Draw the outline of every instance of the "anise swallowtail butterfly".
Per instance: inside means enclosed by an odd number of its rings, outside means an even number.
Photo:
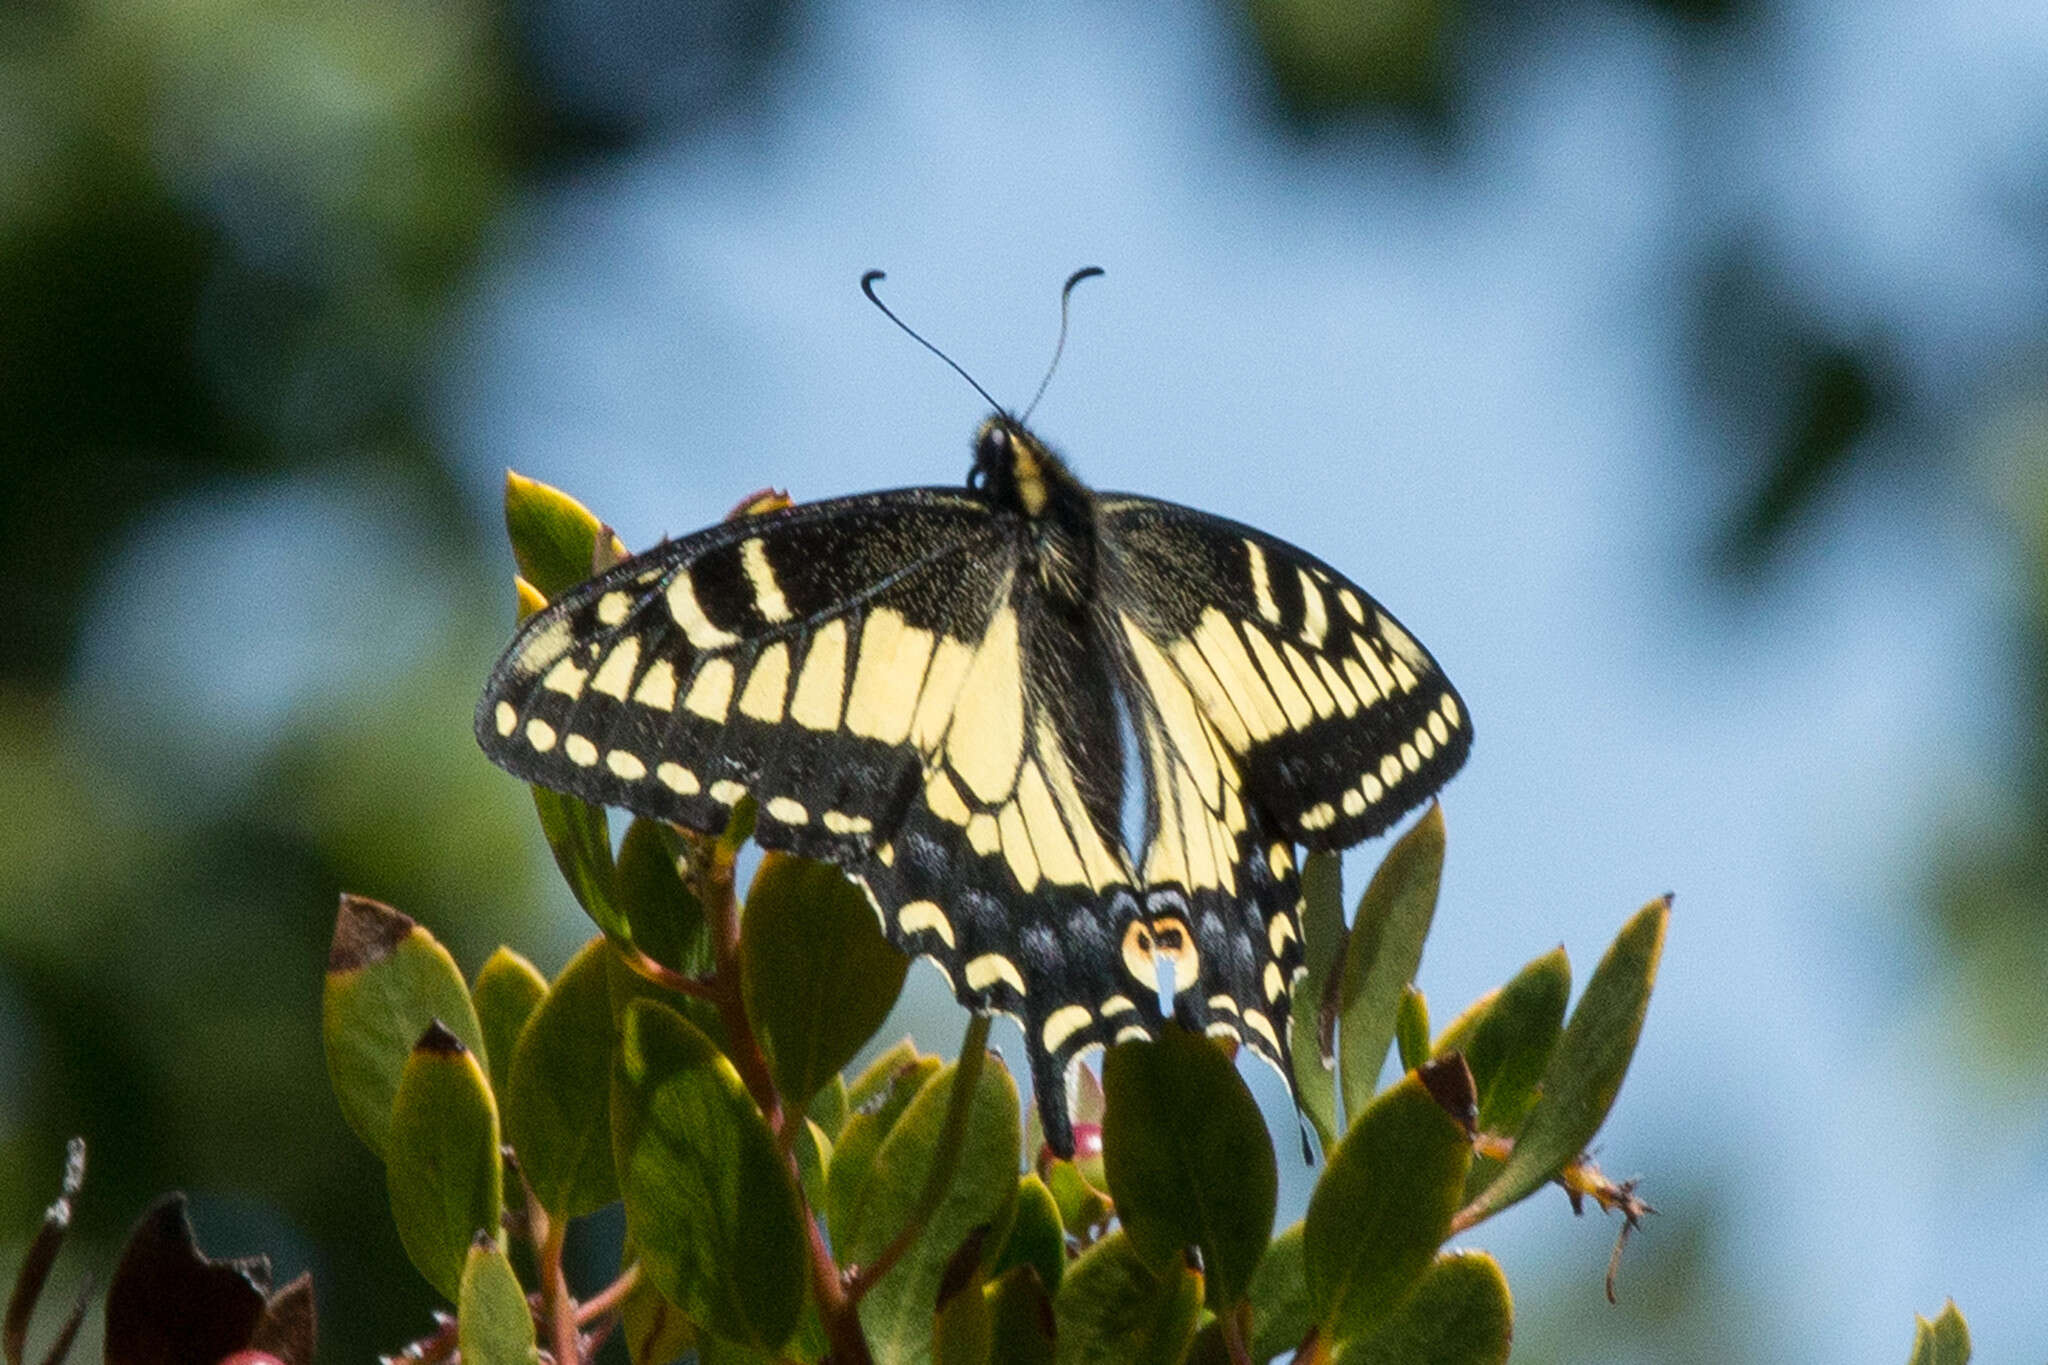
[[[492,761],[530,782],[705,832],[723,829],[736,801],[756,799],[758,843],[837,864],[866,889],[894,943],[938,963],[962,1004],[1020,1020],[1048,1145],[1071,1155],[1066,1068],[1084,1048],[1152,1035],[1164,1018],[1249,1045],[1293,1084],[1288,1041],[1290,990],[1303,965],[1297,849],[1342,848],[1380,832],[1438,789],[1464,761],[1473,732],[1462,702],[1428,653],[1374,600],[1319,559],[1257,530],[1172,503],[1087,489],[1020,421],[1000,411],[980,425],[966,489],[916,488],[845,497],[728,521],[622,561],[527,618],[492,674],[477,710],[476,734]],[[1134,850],[1123,836],[1127,743],[1142,774],[1143,834]]]

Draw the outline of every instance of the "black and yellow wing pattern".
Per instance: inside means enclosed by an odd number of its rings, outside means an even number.
[[[1320,561],[1257,530],[1149,498],[1093,494],[1013,418],[984,422],[968,488],[899,490],[808,504],[724,523],[612,566],[529,617],[494,671],[477,710],[477,737],[492,760],[525,780],[705,832],[724,828],[734,803],[753,797],[760,844],[834,862],[866,888],[893,942],[940,965],[962,1003],[1021,1021],[1048,1143],[1071,1153],[1066,1068],[1084,1049],[1152,1035],[1165,1018],[1247,1044],[1293,1081],[1287,1050],[1289,993],[1303,961],[1296,850],[1343,847],[1381,831],[1436,790],[1462,764],[1472,733],[1461,701],[1430,657],[1373,599]],[[1142,785],[1142,834],[1125,846],[1127,747]]]

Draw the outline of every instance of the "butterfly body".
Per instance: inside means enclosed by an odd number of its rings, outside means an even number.
[[[893,942],[939,963],[962,1003],[1022,1021],[1049,1144],[1069,1153],[1065,1068],[1085,1048],[1153,1034],[1165,1018],[1249,1045],[1288,1076],[1289,991],[1302,963],[1296,848],[1343,847],[1380,831],[1435,790],[1462,763],[1472,733],[1461,702],[1428,655],[1373,600],[1313,556],[1247,527],[1150,498],[1092,492],[1019,422],[1000,413],[982,424],[966,489],[911,489],[836,499],[723,523],[622,562],[563,594],[527,620],[491,677],[477,713],[478,738],[491,759],[529,781],[701,830],[722,829],[735,801],[754,796],[761,844],[835,862],[866,888]],[[1143,827],[1129,848],[1122,829],[1128,756],[1142,775]]]

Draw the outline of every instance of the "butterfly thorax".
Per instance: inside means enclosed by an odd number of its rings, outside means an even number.
[[[1079,608],[1093,591],[1096,557],[1096,511],[1094,495],[1070,471],[1063,460],[1016,421],[1000,413],[984,421],[977,435],[974,467],[968,482],[990,499],[998,513],[1014,517],[1026,567],[1034,571],[1054,598]]]

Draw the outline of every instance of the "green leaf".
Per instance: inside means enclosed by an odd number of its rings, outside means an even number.
[[[1966,1365],[1973,1353],[1966,1321],[1950,1299],[1932,1322],[1915,1315],[1915,1341],[1909,1365]]]
[[[978,1273],[981,1248],[978,1238],[971,1238],[956,1253],[941,1278],[931,1332],[930,1359],[934,1365],[984,1365],[992,1360],[992,1321],[989,1303],[983,1293],[983,1277]]]
[[[1174,1365],[1186,1350],[1195,1333],[1202,1295],[1200,1278],[1177,1263],[1162,1274],[1154,1273],[1119,1230],[1101,1239],[1070,1267],[1054,1300],[1059,1365]]]
[[[1338,1365],[1503,1365],[1508,1360],[1512,1333],[1512,1308],[1508,1286],[1499,1265],[1485,1252],[1462,1252],[1438,1257],[1393,1317],[1368,1336],[1344,1344],[1337,1354]]]
[[[528,1017],[547,993],[548,982],[527,958],[503,945],[484,963],[471,987],[471,995],[485,1045],[494,1095],[504,1096],[516,1040]]]
[[[1517,1132],[1536,1098],[1539,1083],[1560,1035],[1570,992],[1571,967],[1562,947],[1530,961],[1510,982],[1476,1002],[1447,1027],[1435,1045],[1434,1056],[1462,1052],[1479,1091],[1481,1131],[1511,1136]]]
[[[1343,959],[1349,931],[1344,921],[1341,879],[1341,856],[1329,850],[1308,854],[1301,875],[1306,976],[1294,986],[1290,1023],[1295,1088],[1303,1111],[1315,1129],[1323,1152],[1334,1146],[1339,1134],[1334,1071],[1328,1060],[1321,1023],[1322,1006],[1332,990],[1332,975]]]
[[[663,1297],[644,1274],[627,1295],[621,1308],[620,1331],[631,1365],[670,1365],[699,1344],[698,1333],[682,1311]],[[639,1260],[637,1250],[628,1239],[623,1248],[622,1265]]]
[[[459,1300],[463,1273],[472,1243],[480,1232],[495,1241],[500,1235],[503,1197],[498,1118],[490,1089],[476,1055],[437,1020],[428,1025],[406,1062],[394,1100],[386,1161],[387,1184],[394,1221],[409,1258],[433,1287],[451,1301]]]
[[[836,1246],[847,1246],[864,1222],[867,1200],[872,1191],[875,1159],[880,1147],[925,1084],[938,1073],[942,1064],[937,1057],[918,1057],[907,1040],[876,1060],[856,1082],[849,1097],[856,1108],[836,1142],[827,1175],[828,1223]]]
[[[1396,1024],[1397,1053],[1404,1071],[1416,1069],[1429,1059],[1430,1024],[1428,1006],[1423,992],[1411,984],[1404,987],[1397,1011]]]
[[[1063,1226],[1083,1236],[1107,1223],[1115,1212],[1105,1192],[1089,1182],[1077,1165],[1070,1161],[1054,1160],[1040,1163],[1045,1181],[1054,1198]]]
[[[1470,1159],[1470,1143],[1464,1132],[1411,1073],[1373,1100],[1333,1151],[1311,1197],[1304,1225],[1304,1277],[1317,1320],[1335,1338],[1357,1337],[1377,1325],[1423,1276],[1448,1233]]]
[[[717,1334],[764,1351],[777,1351],[795,1329],[805,1293],[806,1241],[799,1204],[770,1131],[733,1067],[698,1028],[667,1007],[641,999],[624,1012],[612,1073],[612,1130],[630,1237],[654,1286],[694,1321]]]
[[[1000,1275],[984,1292],[989,1304],[991,1349],[989,1358],[1004,1365],[1052,1365],[1055,1355],[1053,1304],[1033,1265],[1019,1265]]]
[[[1249,1293],[1252,1309],[1251,1355],[1263,1362],[1296,1349],[1315,1322],[1315,1312],[1310,1302],[1305,1275],[1304,1224],[1298,1221],[1275,1237],[1253,1276]]]
[[[569,962],[523,1030],[514,1051],[504,1102],[505,1128],[533,1194],[554,1218],[575,1218],[593,1212],[620,1197],[611,1141],[610,1062],[616,1038],[605,961],[612,951],[604,937],[593,937]]]
[[[1112,1048],[1105,1059],[1103,1080],[1107,1104],[1103,1135],[1108,1188],[1131,1245],[1156,1271],[1169,1267],[1190,1245],[1200,1248],[1210,1309],[1221,1312],[1242,1297],[1271,1236],[1277,1193],[1277,1165],[1262,1115],[1232,1060],[1210,1039],[1168,1027],[1156,1041],[1132,1041]]]
[[[835,1074],[819,1090],[806,1107],[807,1116],[819,1125],[829,1139],[836,1140],[853,1114],[848,1089],[842,1075]]]
[[[686,976],[697,978],[710,975],[715,965],[710,933],[700,901],[685,881],[677,861],[686,853],[680,837],[670,825],[642,817],[631,822],[618,850],[613,885],[616,902],[629,928],[630,941],[657,961]]]
[[[1632,1058],[1654,981],[1669,914],[1668,897],[1651,901],[1625,925],[1594,972],[1545,1068],[1539,1095],[1517,1135],[1515,1148],[1497,1177],[1458,1216],[1466,1227],[1507,1207],[1541,1187],[1584,1150],[1605,1119]]]
[[[878,1365],[923,1360],[930,1348],[933,1310],[942,1273],[955,1251],[975,1228],[998,1221],[1015,1192],[1019,1165],[1020,1122],[1017,1089],[1006,1068],[992,1057],[984,1061],[965,1127],[956,1172],[946,1194],[907,1253],[861,1302],[860,1317]],[[861,1213],[850,1228],[834,1229],[835,1244],[848,1264],[870,1263],[904,1228],[924,1189],[940,1141],[957,1064],[932,1076],[918,1091],[875,1152]]]
[[[741,927],[740,955],[743,998],[784,1103],[798,1110],[851,1060],[885,1020],[900,991],[909,960],[884,938],[871,902],[836,866],[770,851],[752,879]]]
[[[1011,1228],[991,1271],[991,1276],[999,1276],[1018,1266],[1033,1266],[1041,1285],[1049,1285],[1056,1289],[1064,1273],[1066,1261],[1066,1236],[1055,1199],[1043,1180],[1035,1173],[1026,1173],[1020,1181],[1015,1199]]]
[[[599,536],[607,535],[600,523],[580,502],[552,487],[508,470],[505,489],[506,527],[520,575],[549,599],[592,576],[596,569]],[[611,563],[626,556],[616,537],[608,537],[605,555]]]
[[[1444,854],[1445,831],[1440,807],[1433,804],[1426,815],[1391,848],[1361,898],[1346,948],[1339,998],[1339,1063],[1345,1112],[1355,1119],[1372,1098],[1395,1027],[1401,994],[1416,974],[1435,907]]]
[[[461,1275],[458,1302],[458,1344],[463,1365],[534,1365],[538,1360],[534,1323],[528,1301],[505,1252],[490,1237],[480,1237],[471,1246]]]
[[[365,897],[341,896],[326,972],[323,1003],[323,1038],[331,1082],[346,1121],[375,1153],[386,1156],[394,1097],[413,1048],[429,1024],[439,1018],[471,1051],[484,1052],[484,1037],[461,974],[450,954],[431,934],[402,913]]]
[[[619,904],[615,888],[616,874],[607,822],[603,810],[569,795],[536,786],[530,788],[543,832],[563,876],[579,905],[606,934],[631,943],[631,925]]]

